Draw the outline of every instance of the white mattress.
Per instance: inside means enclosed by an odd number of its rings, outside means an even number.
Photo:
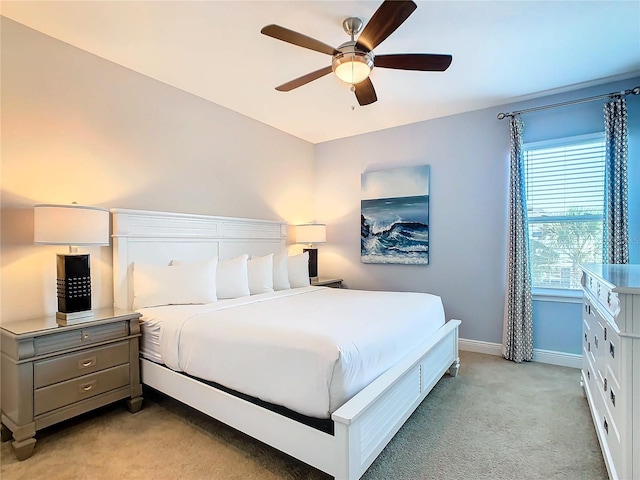
[[[377,377],[427,340],[431,334],[444,324],[444,311],[440,297],[424,293],[376,292],[318,287],[305,287],[201,305],[188,305],[142,308],[142,352],[145,357],[196,377],[215,382],[235,390],[313,417],[325,418]]]

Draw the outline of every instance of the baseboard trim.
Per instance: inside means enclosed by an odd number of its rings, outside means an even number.
[[[533,361],[550,364],[580,369],[582,368],[582,355],[576,354],[538,349],[534,349],[534,354]]]
[[[502,356],[502,345],[500,344],[488,342],[459,338],[459,349],[461,350],[473,352],[478,353],[482,353],[491,355]]]
[[[538,349],[534,349],[533,361],[550,364],[575,368],[580,369],[582,365],[582,356],[578,354],[573,354],[562,352],[553,351]],[[487,354],[491,355],[502,356],[502,344],[459,338],[459,349],[465,351]]]

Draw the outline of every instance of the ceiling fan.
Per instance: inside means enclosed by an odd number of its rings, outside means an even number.
[[[333,72],[343,81],[350,83],[360,106],[368,105],[377,101],[377,96],[369,75],[374,67],[408,70],[427,71],[445,71],[452,63],[452,56],[447,54],[406,54],[374,55],[373,50],[400,26],[413,12],[418,6],[411,0],[384,0],[363,30],[363,21],[355,16],[345,19],[342,26],[352,39],[335,48],[315,39],[289,29],[273,24],[265,26],[261,31],[262,34],[296,45],[333,56],[331,65],[307,74],[276,87],[278,91],[290,91]],[[354,39],[359,32],[359,38]]]

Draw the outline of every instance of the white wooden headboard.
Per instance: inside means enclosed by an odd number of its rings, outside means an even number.
[[[133,302],[133,263],[138,262],[147,264],[166,265],[172,260],[192,261],[209,258],[216,255],[221,259],[231,258],[239,254],[262,255],[281,252],[286,246],[286,224],[276,221],[188,214],[121,209],[112,209],[113,267],[114,308],[130,310]]]

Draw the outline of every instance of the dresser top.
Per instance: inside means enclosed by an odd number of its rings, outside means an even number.
[[[621,293],[640,294],[640,264],[619,265],[607,264],[587,264],[581,266],[584,270],[598,277],[614,287],[613,291]]]
[[[14,321],[0,324],[1,329],[15,336],[26,335],[38,335],[51,333],[53,331],[60,331],[64,329],[71,330],[113,321],[137,318],[141,315],[135,312],[108,308],[94,310],[94,316],[87,321],[65,326],[58,326],[55,315],[33,319]]]

